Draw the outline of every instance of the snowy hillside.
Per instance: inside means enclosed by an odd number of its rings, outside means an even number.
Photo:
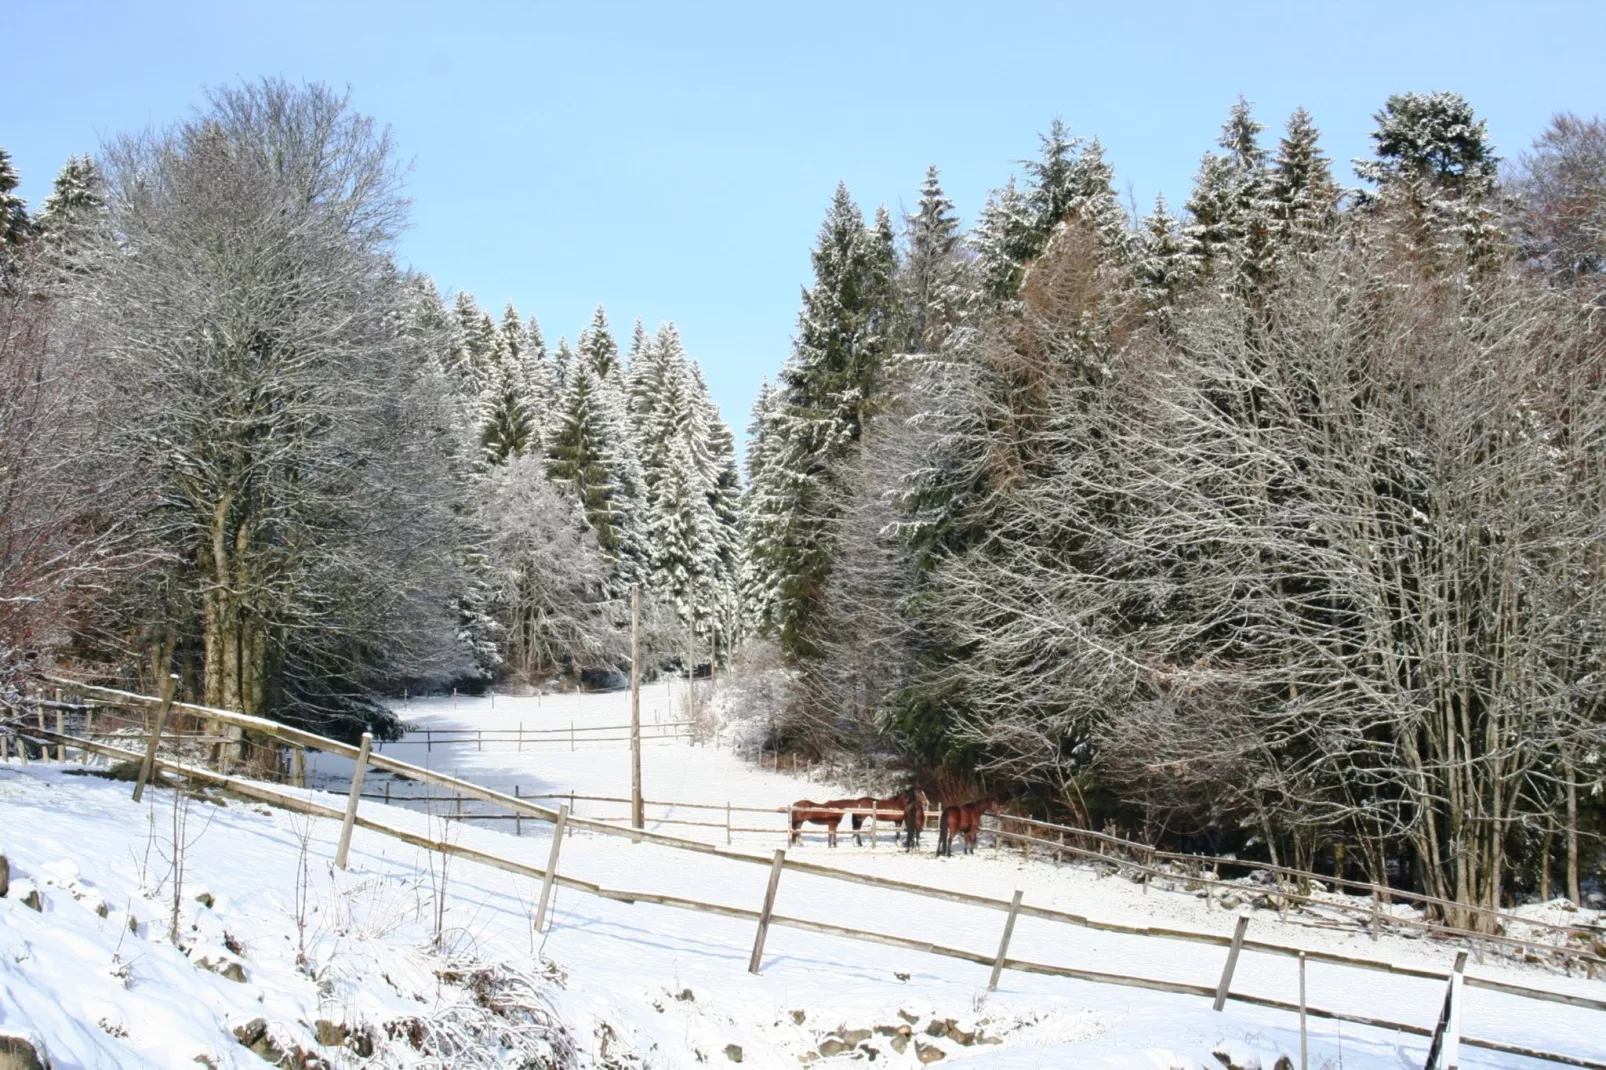
[[[750,922],[558,891],[549,934],[531,930],[538,883],[456,858],[450,862],[359,828],[347,872],[331,867],[339,826],[211,793],[177,812],[166,788],[132,805],[127,784],[79,774],[82,766],[8,761],[0,771],[0,845],[11,866],[11,891],[0,903],[0,1032],[32,1038],[58,1067],[263,1066],[248,1044],[297,1066],[383,1065],[786,1066],[861,1058],[903,1067],[941,1060],[983,1067],[1220,1067],[1216,1050],[1241,1067],[1299,1057],[1296,1017],[1231,1003],[1218,1015],[1206,1000],[1008,972],[990,995],[984,966],[783,928],[770,931],[760,975],[746,972],[753,934]],[[1133,883],[990,851],[947,860],[848,843],[832,852],[816,838],[791,853],[893,877],[1056,907],[1101,919],[1230,933],[1236,916],[1184,895],[1145,894]],[[445,743],[408,740],[384,753],[519,793],[628,794],[628,755],[623,743]],[[787,872],[776,911],[984,952],[996,950],[1003,918],[996,912]],[[761,866],[574,831],[564,841],[560,869],[572,877],[757,909],[768,873]],[[1022,958],[1213,985],[1223,957],[1215,947],[1109,934],[1021,917],[1011,950]],[[647,798],[775,805],[840,789],[754,768],[719,746],[660,741],[644,748]],[[418,726],[527,729],[613,724],[629,720],[626,694],[412,702],[404,714]],[[1606,1060],[1602,1014],[1467,989],[1466,1033]],[[1443,991],[1436,983],[1312,964],[1308,981],[1312,1004],[1432,1026]],[[365,800],[365,816],[544,867],[551,828],[533,821],[480,826],[444,821],[445,804],[408,809]],[[1454,952],[1426,942],[1315,929],[1253,911],[1255,938],[1444,970]],[[1392,1068],[1423,1063],[1425,1040],[1313,1019],[1310,1066]],[[1296,995],[1292,961],[1245,952],[1233,989],[1283,999]],[[1601,998],[1606,984],[1491,963],[1469,972]],[[328,755],[314,756],[312,793],[341,806],[346,768]],[[171,944],[174,838],[184,843],[178,945]],[[675,706],[662,684],[643,695],[644,721],[673,719]],[[1466,1068],[1545,1065],[1463,1048]],[[766,853],[783,839],[753,833],[735,845]],[[538,1053],[522,1064],[504,1041]]]

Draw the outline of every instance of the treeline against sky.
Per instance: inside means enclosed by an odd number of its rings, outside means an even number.
[[[745,601],[762,641],[748,659],[786,682],[777,746],[900,755],[949,792],[998,789],[1093,825],[1112,821],[1151,840],[1216,833],[1234,848],[1302,866],[1334,849],[1381,882],[1393,858],[1422,890],[1491,907],[1562,881],[1573,898],[1600,853],[1606,750],[1602,640],[1606,633],[1606,275],[1606,125],[1562,114],[1527,153],[1502,162],[1483,123],[1459,94],[1394,95],[1380,108],[1358,190],[1341,187],[1310,115],[1298,110],[1273,137],[1240,99],[1177,212],[1162,201],[1136,220],[1123,208],[1099,141],[1076,138],[1058,121],[964,233],[933,168],[908,219],[866,218],[839,188],[820,232],[792,357],[756,404],[747,455]]]
[[[16,174],[0,149],[0,661],[14,687],[26,669],[54,665],[156,691],[169,672],[181,676],[180,697],[350,733],[396,728],[378,698],[406,687],[474,686],[509,674],[536,680],[627,666],[631,588],[639,589],[650,666],[689,666],[725,656],[736,636],[739,490],[734,444],[673,324],[636,329],[625,357],[601,308],[575,342],[548,350],[538,325],[509,307],[497,322],[464,293],[447,305],[430,279],[398,268],[393,243],[407,216],[389,135],[328,90],[268,80],[219,91],[193,120],[109,142],[96,156],[69,160],[37,215],[15,197]]]

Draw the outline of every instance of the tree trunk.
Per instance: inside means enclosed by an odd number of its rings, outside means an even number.
[[[1569,757],[1566,768],[1567,812],[1566,827],[1567,849],[1567,890],[1570,901],[1577,905],[1582,905],[1579,871],[1578,820],[1577,780],[1576,771]]]

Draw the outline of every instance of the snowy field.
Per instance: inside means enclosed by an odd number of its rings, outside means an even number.
[[[1244,1068],[1300,1053],[1296,1016],[1231,1003],[1218,1015],[1204,999],[1007,972],[990,995],[984,966],[784,928],[771,929],[760,976],[745,972],[754,934],[750,922],[558,891],[550,933],[531,932],[538,883],[456,859],[444,879],[427,853],[359,828],[346,873],[330,866],[339,825],[231,800],[224,806],[197,803],[189,821],[181,952],[167,941],[171,886],[151,896],[169,866],[172,796],[160,789],[140,808],[128,801],[128,785],[13,761],[0,768],[0,847],[12,863],[12,891],[0,904],[0,1030],[42,1039],[57,1067],[265,1065],[236,1041],[232,1030],[262,1018],[285,1051],[296,1045],[338,1066],[370,1065],[348,1048],[316,1045],[319,1018],[355,1033],[451,1006],[462,994],[441,981],[432,944],[439,907],[446,954],[554,974],[547,993],[587,1065],[610,1066],[827,1065],[856,1058],[909,1067],[936,1057],[979,1067],[1221,1067],[1216,1050]],[[832,852],[817,837],[793,853],[810,860],[1007,899],[1018,888],[1028,902],[1113,921],[1230,933],[1236,916],[1182,894],[1143,893],[1128,881],[987,850],[951,860],[845,843]],[[384,753],[511,792],[628,795],[629,758],[625,743],[527,744],[410,741]],[[914,937],[991,954],[1003,927],[1001,913],[787,872],[781,881],[776,912]],[[580,832],[565,838],[560,869],[572,877],[757,909],[768,877],[765,867]],[[648,798],[771,806],[861,790],[756,769],[724,747],[675,741],[644,747],[644,792]],[[1010,950],[1018,958],[1202,984],[1215,983],[1225,955],[1220,948],[1103,933],[1021,917]],[[1466,989],[1465,1033],[1606,1061],[1606,1014]],[[627,723],[628,694],[413,701],[404,713],[416,726],[530,729]],[[1311,964],[1307,992],[1312,1005],[1432,1026],[1443,994],[1440,983]],[[1251,938],[1446,970],[1454,951],[1426,941],[1307,928],[1255,910]],[[452,825],[420,809],[364,802],[366,816],[543,866],[551,844],[545,824]],[[1364,1068],[1422,1066],[1425,1039],[1312,1019],[1310,1066]],[[1233,989],[1291,1001],[1298,995],[1294,960],[1244,952]],[[1491,963],[1468,972],[1602,998],[1606,983]],[[309,793],[341,806],[348,764],[317,754]],[[680,683],[643,692],[643,722],[677,720]],[[302,831],[308,838],[307,939],[296,930]],[[1549,1065],[1463,1048],[1464,1068]],[[782,836],[749,834],[735,846],[761,853],[782,845]],[[408,1065],[410,1047],[382,1043],[382,1065]],[[831,1057],[833,1033],[867,1046]],[[204,958],[217,970],[238,963],[243,982],[195,965]],[[929,1036],[928,1025],[951,1019],[947,1037]],[[911,1042],[890,1035],[913,1018]],[[22,902],[38,888],[42,912]]]

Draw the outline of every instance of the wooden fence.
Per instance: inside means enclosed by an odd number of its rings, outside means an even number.
[[[748,920],[758,926],[752,968],[759,966],[766,929],[777,925],[963,960],[1001,970],[1005,969],[1215,999],[1218,1009],[1226,1000],[1433,1038],[1435,1051],[1459,1044],[1566,1065],[1606,1070],[1606,1062],[1479,1038],[1453,1035],[1460,1008],[1453,998],[1462,984],[1529,999],[1606,1012],[1606,1001],[1462,974],[1463,953],[1454,970],[1444,972],[1245,939],[1248,918],[1241,918],[1233,936],[1157,927],[1130,926],[1022,903],[1020,895],[1004,900],[787,859],[783,850],[769,857],[673,836],[569,816],[567,805],[560,811],[369,751],[366,738],[360,748],[233,711],[187,706],[206,718],[296,747],[311,747],[359,760],[359,770],[369,765],[544,821],[680,850],[770,867],[771,883],[762,909],[756,910],[637,890],[614,889],[562,875],[557,868],[558,836],[546,870],[489,852],[409,832],[359,814],[360,772],[344,809],[305,799],[269,785],[159,756],[154,736],[144,757],[150,774],[162,769],[291,810],[337,820],[428,849],[452,854],[496,868],[616,901],[648,903]],[[772,913],[775,883],[788,871],[1005,912],[1005,937],[996,953],[976,952],[909,938]],[[1446,1010],[1435,1027],[1387,1020],[1230,991],[1233,971],[1240,949],[1345,967],[1437,981],[1447,985]],[[1220,980],[1213,986],[1101,972],[1008,957],[1008,935],[1018,914],[1105,932],[1226,947],[1229,954]],[[120,760],[140,761],[138,752],[20,721],[8,728],[37,744]],[[62,680],[61,684],[133,704],[154,704],[162,700]]]
[[[1204,890],[1209,903],[1218,896],[1268,894],[1282,915],[1293,904],[1345,916],[1375,941],[1382,931],[1395,930],[1410,934],[1465,941],[1481,964],[1486,950],[1522,959],[1551,958],[1578,965],[1591,976],[1606,971],[1606,957],[1589,950],[1606,937],[1598,928],[1560,925],[1488,908],[1471,907],[1416,893],[1249,860],[1169,852],[1105,833],[1005,814],[992,831],[995,845],[1002,842],[1059,860],[1069,856],[1112,868],[1142,882],[1146,893],[1152,880],[1179,882],[1189,891]],[[60,729],[62,716],[76,711],[84,717],[86,731],[98,713],[98,727],[131,739],[149,732],[148,708],[160,700],[109,689],[85,689],[72,680],[46,677],[52,683],[87,693],[102,692],[111,702],[93,706],[50,699],[41,692],[33,697],[39,728],[45,727],[46,710],[52,710]],[[664,815],[652,819],[654,824],[722,832],[728,846],[736,833],[790,835],[789,806],[756,806],[645,800],[646,805],[670,809],[714,810],[723,820],[701,821]],[[163,734],[195,745],[237,741],[238,728],[232,736],[218,732],[220,715],[243,716],[175,701],[170,722],[180,730]],[[515,744],[538,736],[565,738],[572,728],[482,730],[466,728],[433,730],[442,740],[483,746],[482,737]],[[464,813],[461,796],[429,797],[392,795],[389,783],[368,795],[389,802],[451,803],[453,819],[489,822],[512,821],[520,833],[523,819],[518,813]],[[1434,909],[1460,908],[1484,917],[1486,927],[1474,930],[1424,918],[1404,917],[1383,908],[1394,900],[1422,905],[1429,916]],[[1218,878],[1221,867],[1268,873],[1275,882],[1273,886],[1247,886]],[[625,797],[553,793],[522,798],[568,800],[572,811],[579,800],[629,806]],[[882,833],[871,810],[849,808],[840,812],[870,817],[859,834],[876,846]],[[775,814],[783,820],[774,827],[735,823],[736,814]],[[1582,943],[1582,947],[1509,935],[1519,927]],[[1337,888],[1341,895],[1323,898],[1308,893],[1313,886]],[[143,711],[137,718],[118,718],[118,707],[131,704]],[[296,769],[287,764],[280,777],[305,785]],[[595,822],[628,824],[628,817],[591,817]],[[1362,892],[1364,903],[1345,902],[1351,889]],[[629,726],[594,726],[579,731],[606,732]],[[679,729],[692,723],[683,721],[661,725]],[[1162,864],[1183,868],[1183,873],[1162,869]],[[939,811],[928,811],[928,823]]]
[[[1481,964],[1486,951],[1504,952],[1517,959],[1552,958],[1579,966],[1590,976],[1606,972],[1606,958],[1588,948],[1596,941],[1606,941],[1606,933],[1594,927],[1561,925],[1504,911],[1479,910],[1503,931],[1490,932],[1459,927],[1422,918],[1400,916],[1385,908],[1391,900],[1413,903],[1444,903],[1431,897],[1261,863],[1166,852],[1104,834],[1005,814],[991,830],[995,844],[1014,845],[1029,856],[1080,859],[1113,869],[1142,884],[1146,895],[1153,879],[1182,885],[1186,891],[1203,890],[1208,904],[1227,896],[1268,896],[1282,916],[1294,904],[1349,917],[1357,931],[1366,932],[1374,942],[1387,930],[1464,941]],[[653,825],[722,830],[727,844],[733,843],[733,833],[790,836],[790,806],[759,806],[644,799],[644,805],[668,811],[647,819]],[[518,815],[464,812],[460,796],[391,794],[388,788],[368,795],[392,803],[450,804],[455,810],[447,816],[467,821],[516,821]],[[522,794],[523,799],[567,800],[574,814],[580,801],[629,806],[629,798],[572,793]],[[818,806],[821,811],[868,817],[860,833],[875,847],[888,830],[886,824],[876,827],[875,813],[867,808],[845,808],[834,812]],[[1219,878],[1219,869],[1224,866],[1271,874],[1274,884],[1249,885]],[[1510,935],[1520,927],[1586,944],[1581,947]],[[702,821],[668,815],[680,809],[713,811],[725,820]],[[775,825],[736,824],[735,816],[746,814],[774,815],[780,819]],[[629,816],[589,816],[593,821],[626,823]],[[1338,891],[1333,897],[1320,897],[1311,890],[1330,886]],[[1364,890],[1363,902],[1350,902],[1349,888]],[[934,827],[941,809],[927,810],[927,822]],[[1036,836],[1017,828],[1029,828],[1046,834]]]

